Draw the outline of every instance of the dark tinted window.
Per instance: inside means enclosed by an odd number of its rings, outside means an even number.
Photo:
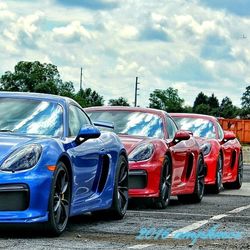
[[[131,135],[151,137],[162,138],[164,137],[163,130],[163,124],[162,120],[159,116],[149,113],[140,112],[120,111],[91,111],[87,113],[90,115],[92,121],[103,121],[110,122],[114,123],[114,129],[116,133],[121,134],[126,134]]]
[[[61,106],[56,103],[52,102],[43,101],[20,98],[0,98],[0,131],[11,131],[15,133],[30,134],[34,134],[54,136],[62,136],[63,128],[63,110]]]

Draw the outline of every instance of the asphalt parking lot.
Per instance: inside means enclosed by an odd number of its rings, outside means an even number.
[[[250,165],[244,165],[244,182],[241,190],[224,190],[218,195],[207,194],[200,204],[194,204],[184,205],[179,203],[175,197],[172,198],[169,207],[164,210],[156,210],[148,209],[142,206],[134,206],[130,207],[124,220],[118,221],[105,221],[88,214],[71,218],[66,232],[58,238],[50,238],[41,234],[39,230],[21,228],[20,229],[8,228],[7,232],[5,227],[0,229],[0,248],[7,249],[155,249],[185,249],[189,248],[196,249],[250,249]],[[210,239],[208,236],[210,231]]]

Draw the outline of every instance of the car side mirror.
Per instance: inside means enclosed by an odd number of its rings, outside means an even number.
[[[180,130],[176,132],[174,137],[173,142],[177,143],[181,141],[190,139],[190,138],[192,134],[192,132],[188,131]]]
[[[230,140],[234,140],[236,138],[236,134],[235,136],[234,132],[230,131],[224,131],[224,136],[223,141],[226,142]]]
[[[94,126],[90,125],[88,126],[84,126],[86,127],[81,128],[75,140],[78,143],[76,144],[80,144],[84,142],[89,139],[99,138],[97,137],[99,137],[101,133],[99,129]]]

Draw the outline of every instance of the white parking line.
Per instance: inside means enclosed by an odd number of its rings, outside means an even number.
[[[203,221],[198,221],[192,224],[182,228],[174,231],[170,234],[169,233],[168,238],[171,238],[178,233],[184,233],[192,231],[201,227],[209,222],[209,220],[201,220]]]
[[[137,244],[139,245],[134,245],[127,248],[131,249],[142,249],[155,245],[153,244]]]
[[[210,218],[209,220],[219,220],[223,218],[229,216],[226,214],[219,214],[221,215],[217,215]]]
[[[245,206],[241,207],[240,207],[230,211],[227,213],[238,213],[249,208],[250,208],[250,205]]]
[[[228,212],[224,214],[221,214],[214,216],[207,220],[198,221],[192,224],[174,231],[170,234],[169,234],[168,238],[172,238],[176,233],[184,232],[186,233],[192,231],[201,227],[207,224],[212,221],[219,220],[223,218],[228,216],[233,213],[234,214],[238,213],[242,211],[250,208],[250,204],[245,206],[239,207]]]

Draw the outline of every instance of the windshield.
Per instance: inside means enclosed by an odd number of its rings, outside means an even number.
[[[158,116],[153,114],[140,112],[120,111],[90,111],[88,113],[92,120],[93,121],[103,121],[110,122],[114,123],[114,131],[119,134],[123,134],[139,136],[151,137],[162,138],[164,137],[163,128],[163,124],[162,119]]]
[[[16,98],[0,98],[0,132],[11,132],[25,134],[34,134],[50,136],[62,136],[63,126],[63,111],[61,106],[56,103],[44,101]]]
[[[216,138],[215,125],[209,120],[201,118],[183,117],[173,117],[173,118],[176,122],[180,130],[188,130],[192,132],[193,132],[194,136],[211,139],[212,138]]]

